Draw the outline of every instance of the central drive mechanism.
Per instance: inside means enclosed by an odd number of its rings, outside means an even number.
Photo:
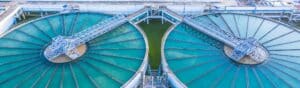
[[[233,48],[226,46],[224,46],[224,48],[225,54],[233,60],[239,63],[246,64],[258,64],[263,62],[267,59],[269,55],[267,50],[260,44],[259,43],[256,39],[252,38],[248,38],[246,39],[241,41],[237,46]]]
[[[51,43],[44,51],[44,55],[48,61],[55,63],[63,63],[72,61],[77,59],[85,53],[86,49],[87,49],[85,44],[80,44],[82,45],[77,44],[76,39],[77,41],[77,39],[65,37],[63,36],[58,36],[54,38],[53,38]]]

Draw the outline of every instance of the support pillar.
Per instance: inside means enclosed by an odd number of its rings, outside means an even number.
[[[148,10],[146,14],[147,14],[147,19],[146,20],[148,25],[149,23],[149,18],[150,14]]]
[[[24,19],[26,19],[26,17],[24,13],[22,13],[23,20]]]
[[[161,19],[161,23],[164,24],[164,17],[163,19],[164,13],[162,11],[161,15],[162,13]]]
[[[293,18],[293,12],[291,12],[289,18],[288,19],[289,21],[287,22],[291,22]]]

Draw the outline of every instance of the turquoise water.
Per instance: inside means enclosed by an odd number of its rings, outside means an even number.
[[[51,42],[51,38],[60,35],[68,36],[78,32],[112,16],[95,13],[73,13],[71,14],[61,14],[41,19],[30,23],[18,28],[14,31],[1,38],[0,39],[0,87],[49,87],[53,88],[62,87],[68,88],[81,87],[89,88],[93,87],[108,88],[117,88],[121,86],[129,80],[133,76],[140,66],[143,60],[146,51],[144,39],[140,32],[132,25],[128,23],[122,25],[114,30],[99,37],[87,43],[88,50],[78,61],[60,64],[55,64],[47,61],[43,55],[43,51],[47,45]]]
[[[259,41],[269,52],[270,56],[264,63],[256,65],[249,65],[239,64],[231,60],[224,54],[223,50],[224,44],[210,37],[183,23],[178,25],[175,29],[171,31],[167,38],[164,49],[165,57],[170,68],[179,79],[182,82],[190,88],[202,88],[213,87],[226,88],[230,87],[243,88],[256,88],[260,87],[271,88],[275,87],[284,88],[291,87],[296,88],[300,87],[300,38],[300,33],[291,28],[272,21],[246,15],[232,14],[214,14],[210,15],[206,15],[193,18],[196,20],[205,22],[208,24],[214,25],[241,38],[253,37],[259,40]]]

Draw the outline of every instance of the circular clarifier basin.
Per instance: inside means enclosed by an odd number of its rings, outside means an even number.
[[[249,42],[249,47],[247,47],[247,42],[245,43],[241,40],[239,44],[230,46],[219,41],[199,31],[190,25],[183,23],[179,24],[165,35],[165,40],[162,51],[163,56],[162,57],[164,62],[163,65],[169,68],[163,68],[168,71],[168,76],[172,83],[169,84],[184,85],[179,87],[196,88],[202,87],[205,88],[254,88],[258,87],[263,88],[284,87],[289,88],[300,88],[300,40],[299,42],[300,32],[286,25],[263,18],[240,14],[220,14],[212,14],[195,17],[193,19],[203,23],[202,25],[208,28],[212,26],[220,27],[223,30],[232,34],[240,39],[247,39],[252,38],[256,39],[256,43]],[[231,53],[242,56],[237,59],[231,58]],[[254,54],[257,54],[259,62],[253,61],[257,58],[250,57]],[[249,53],[239,52],[237,51],[248,51],[249,48]],[[261,53],[253,53],[250,51],[259,52]],[[242,45],[246,45],[244,49]]]
[[[0,38],[0,88],[24,87],[27,86],[33,87],[68,88],[79,88],[83,87],[88,88],[121,88],[123,85],[134,84],[134,79],[140,79],[139,77],[142,66],[147,66],[144,60],[148,51],[143,35],[134,25],[127,23],[119,26],[111,31],[85,43],[75,44],[70,41],[69,44],[62,45],[62,47],[68,46],[66,47],[72,46],[70,49],[76,49],[78,52],[74,60],[71,60],[62,53],[53,58],[54,60],[49,61],[45,56],[44,52],[49,45],[51,45],[58,36],[62,36],[64,38],[71,36],[103,21],[111,18],[113,16],[105,14],[90,12],[80,12],[76,13],[71,13],[59,14],[31,21],[14,28]],[[54,56],[49,53],[49,57]],[[75,47],[73,48],[72,43]],[[57,47],[62,49],[61,47]]]

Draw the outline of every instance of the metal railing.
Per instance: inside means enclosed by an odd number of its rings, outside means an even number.
[[[118,15],[111,18],[100,22],[95,25],[77,33],[73,35],[69,36],[58,36],[54,38],[53,39],[52,43],[48,46],[44,52],[45,57],[50,61],[55,58],[62,54],[66,54],[69,57],[73,59],[75,59],[80,56],[80,55],[76,48],[80,45],[85,43],[93,39],[110,31],[123,24],[128,21],[127,20],[126,17],[122,15]]]
[[[162,68],[161,64],[157,70],[151,70],[150,64],[149,66],[148,64],[147,75],[144,77],[143,82],[144,80],[143,84],[143,88],[169,88],[168,82],[167,79],[167,75],[166,73],[162,73]]]
[[[147,20],[150,18],[161,18],[163,20],[168,20],[166,21],[170,22],[174,24],[177,24],[181,22],[182,21],[182,17],[174,12],[173,12],[165,7],[161,7],[157,9],[155,9],[150,7],[146,7],[136,12],[131,15],[128,16],[128,18],[129,18],[131,22],[136,23],[138,23],[142,21]]]
[[[240,41],[240,39],[239,39],[232,34],[221,29],[216,26],[216,25],[208,23],[208,22],[197,21],[188,17],[185,17],[183,20],[184,22],[200,31],[210,36],[215,38],[220,41],[221,41],[226,44],[232,47],[238,46],[237,45]]]
[[[124,17],[126,16],[120,15],[116,15],[118,16],[115,16],[106,20],[100,22],[95,25],[84,30],[80,32],[75,34],[76,35],[69,36],[72,38],[76,38],[77,40],[77,41],[76,45],[80,45],[81,44],[89,41],[99,36],[112,30],[122,24],[126,22],[128,20]]]
[[[264,60],[260,58],[262,56],[258,54],[266,51],[261,51],[256,49],[258,48],[262,48],[260,44],[259,44],[257,40],[251,37],[244,39],[242,39],[230,33],[225,31],[217,26],[208,22],[197,21],[188,17],[184,17],[184,22],[191,26],[195,28],[199,31],[204,33],[220,41],[233,48],[233,50],[230,56],[233,60],[238,61],[247,55],[251,56],[251,60],[252,59],[258,62],[262,62]]]

